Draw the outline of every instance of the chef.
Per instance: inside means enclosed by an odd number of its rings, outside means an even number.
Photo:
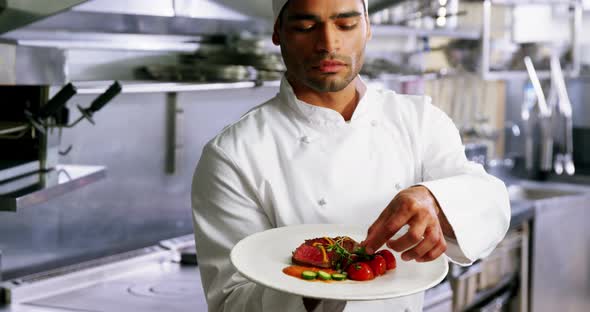
[[[452,121],[425,96],[411,96],[369,86],[357,75],[363,64],[365,46],[371,35],[366,0],[272,0],[275,19],[273,42],[280,47],[287,70],[276,96],[246,113],[241,119],[226,128],[205,146],[194,176],[192,187],[192,203],[198,261],[210,311],[422,311],[424,293],[389,300],[367,301],[344,301],[314,300],[269,289],[251,282],[236,272],[229,259],[230,250],[240,240],[249,235],[273,228],[306,223],[327,223],[363,226],[367,229],[367,237],[362,243],[370,254],[385,245],[402,253],[402,261],[429,262],[441,256],[461,265],[468,265],[489,254],[503,238],[509,226],[510,210],[506,188],[501,181],[487,174],[481,166],[467,160],[459,134]],[[408,232],[395,240],[392,236],[402,228]]]

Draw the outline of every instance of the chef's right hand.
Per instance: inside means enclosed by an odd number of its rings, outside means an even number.
[[[447,245],[444,236],[454,237],[453,231],[432,193],[425,186],[413,186],[398,193],[368,230],[367,238],[360,244],[366,248],[367,253],[371,254],[386,243],[388,247],[398,252],[402,252],[402,259],[406,261],[415,260],[420,263],[434,260],[446,251]],[[410,227],[407,233],[394,240],[390,240],[406,223]]]

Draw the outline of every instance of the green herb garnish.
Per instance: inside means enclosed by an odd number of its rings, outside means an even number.
[[[353,255],[363,260],[367,260],[372,258],[372,256],[367,254],[364,247],[358,247],[354,249],[351,253],[343,247],[344,241],[347,237],[343,236],[335,239],[333,244],[329,244],[326,248],[326,251],[329,252],[334,251],[339,257],[339,261],[335,265],[336,269],[340,271],[342,261],[346,259],[349,264],[353,261]]]

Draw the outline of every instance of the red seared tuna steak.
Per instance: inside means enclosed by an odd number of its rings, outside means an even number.
[[[292,257],[292,262],[298,265],[325,268],[339,269],[343,268],[348,264],[352,262],[351,256],[353,256],[353,252],[359,248],[359,244],[348,236],[340,236],[334,238],[324,237],[311,239],[307,240],[294,251]]]

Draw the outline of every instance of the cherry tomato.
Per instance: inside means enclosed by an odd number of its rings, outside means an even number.
[[[385,259],[386,265],[387,270],[391,270],[396,268],[396,260],[394,256],[391,251],[384,249],[379,251],[375,254],[382,256]]]
[[[375,255],[372,259],[368,261],[369,266],[370,266],[373,271],[375,276],[377,276],[385,274],[386,270],[386,262],[384,258],[380,255]]]
[[[358,262],[351,264],[347,269],[347,277],[352,280],[360,281],[364,281],[371,280],[375,278],[375,276],[371,268],[368,263],[362,262]]]

